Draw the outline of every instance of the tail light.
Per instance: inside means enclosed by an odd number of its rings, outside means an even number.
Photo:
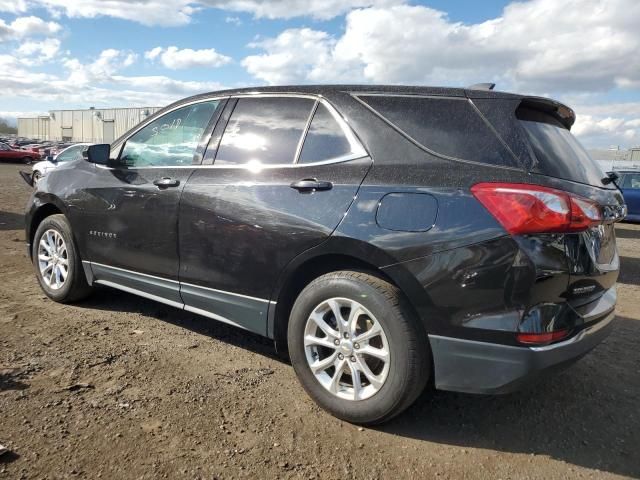
[[[498,221],[510,234],[519,235],[542,233],[567,233],[584,231],[590,227],[601,223],[603,218],[601,208],[593,201],[561,190],[537,185],[512,183],[480,183],[472,186],[471,191],[475,197]]]
[[[539,333],[518,333],[516,337],[519,342],[524,344],[535,345],[543,345],[551,343],[559,340],[568,336],[569,332],[567,329],[557,330],[558,331]]]

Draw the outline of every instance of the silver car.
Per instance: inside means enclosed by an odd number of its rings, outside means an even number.
[[[56,168],[63,163],[82,158],[82,152],[92,143],[79,143],[68,147],[60,152],[56,155],[47,157],[45,160],[35,163],[32,168],[32,177],[34,185],[45,175],[50,171]]]

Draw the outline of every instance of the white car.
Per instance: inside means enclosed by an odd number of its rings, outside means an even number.
[[[47,157],[47,159],[34,164],[32,168],[32,177],[34,185],[45,175],[50,171],[56,168],[63,163],[82,158],[82,152],[92,143],[79,143],[68,147],[52,157]]]

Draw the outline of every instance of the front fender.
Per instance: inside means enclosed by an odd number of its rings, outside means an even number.
[[[43,219],[52,214],[61,213],[67,216],[68,210],[60,198],[50,193],[36,190],[29,199],[25,214],[25,237],[30,258],[31,256],[31,246],[37,227]]]

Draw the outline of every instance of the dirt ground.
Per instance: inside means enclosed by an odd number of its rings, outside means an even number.
[[[617,325],[612,335],[598,348],[569,369],[523,392],[497,398],[430,391],[401,417],[379,428],[363,429],[335,419],[317,408],[298,384],[291,366],[278,359],[269,341],[216,322],[114,290],[103,289],[81,304],[66,307],[48,300],[39,289],[24,249],[22,213],[30,191],[17,174],[19,165],[0,165],[0,259],[3,276],[0,292],[0,442],[11,450],[0,457],[0,479],[83,478],[125,479],[302,478],[310,479],[383,478],[640,478],[640,227],[622,223],[617,230],[622,259]]]

